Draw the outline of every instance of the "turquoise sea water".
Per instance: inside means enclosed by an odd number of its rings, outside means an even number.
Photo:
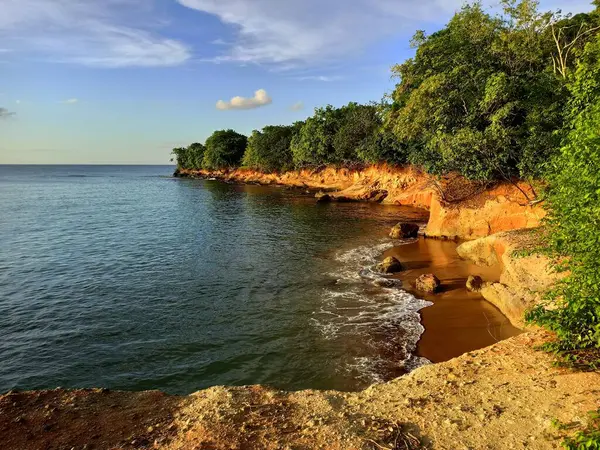
[[[427,304],[396,288],[380,288],[357,274],[377,262],[381,253],[392,245],[385,233],[400,219],[417,220],[418,214],[412,209],[368,204],[316,204],[312,195],[284,188],[225,184],[220,182],[171,178],[172,166],[0,166],[0,390],[98,386],[128,390],[159,389],[174,393],[187,393],[213,385],[269,384],[284,389],[317,388],[356,389],[397,375],[419,361],[409,356],[422,330],[417,311]]]

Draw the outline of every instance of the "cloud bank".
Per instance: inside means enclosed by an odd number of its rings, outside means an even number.
[[[1,107],[0,108],[0,119],[4,119],[12,117],[17,113],[11,112],[8,109]]]
[[[219,99],[215,107],[220,110],[242,110],[258,108],[272,103],[272,99],[264,89],[260,89],[255,92],[254,97],[248,98],[238,96],[234,97],[228,102]]]
[[[76,104],[80,101],[76,98],[73,98],[69,99],[62,101],[62,103],[67,104]]]
[[[151,3],[142,0],[0,0],[0,42],[13,54],[23,54],[54,62],[67,62],[99,67],[154,66],[170,66],[183,63],[190,58],[190,52],[187,46],[181,42],[163,37],[144,28],[153,23]]]
[[[299,101],[290,106],[290,110],[293,111],[300,111],[304,109],[304,103],[301,101]]]
[[[218,60],[239,62],[303,64],[327,61],[336,58],[355,54],[376,41],[391,35],[397,35],[403,31],[413,34],[416,24],[447,17],[462,5],[463,0],[373,0],[311,0],[295,1],[273,0],[176,0],[182,5],[192,9],[217,16],[223,23],[235,26],[238,30],[237,39]]]
[[[236,37],[232,43],[219,42],[223,45],[224,52],[214,60],[244,63],[273,64],[285,67],[296,67],[300,65],[329,63],[334,60],[355,56],[371,45],[390,36],[412,35],[415,30],[428,24],[440,25],[446,22],[454,12],[464,4],[464,0],[306,0],[299,1],[287,0],[175,0],[185,7],[218,17],[223,24],[231,25],[236,32]],[[562,3],[564,9],[574,11],[590,10],[590,0],[542,0],[541,9],[554,9]],[[484,0],[485,5],[498,8],[498,0]]]

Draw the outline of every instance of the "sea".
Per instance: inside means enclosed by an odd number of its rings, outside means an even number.
[[[285,390],[312,389],[355,390],[396,377],[428,361],[413,354],[422,330],[419,311],[431,304],[404,291],[399,283],[385,283],[373,268],[387,249],[404,243],[387,238],[390,227],[399,221],[422,221],[422,214],[412,208],[361,203],[317,204],[313,193],[287,187],[228,184],[219,181],[172,178],[173,166],[0,166],[0,386],[0,390],[102,387],[127,390],[159,389],[174,394],[187,394],[210,386],[262,384]]]

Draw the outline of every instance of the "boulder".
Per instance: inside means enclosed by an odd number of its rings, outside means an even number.
[[[378,190],[370,193],[369,200],[373,202],[380,203],[388,196],[388,191],[382,190]]]
[[[476,276],[470,275],[467,280],[466,285],[467,290],[471,292],[477,292],[481,291],[482,288],[484,283],[482,278],[480,276]]]
[[[321,192],[320,192],[315,195],[315,196],[317,199],[317,203],[327,203],[332,201],[332,197],[328,194]]]
[[[414,238],[418,236],[419,226],[413,223],[399,223],[391,229],[390,236],[393,239]]]
[[[416,279],[415,286],[418,291],[426,293],[432,294],[438,291],[441,283],[439,279],[433,274],[425,274],[420,276]]]
[[[384,273],[395,273],[403,271],[403,267],[399,260],[392,256],[385,258],[382,263],[377,265],[377,270]]]

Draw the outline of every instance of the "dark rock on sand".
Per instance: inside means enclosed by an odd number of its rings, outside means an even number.
[[[432,294],[438,291],[441,283],[439,279],[433,274],[425,274],[420,276],[416,279],[415,286],[417,290],[426,293]]]
[[[390,233],[390,237],[393,239],[414,238],[418,236],[419,228],[418,224],[410,223],[399,223],[393,227]]]
[[[395,273],[403,271],[403,267],[399,260],[394,257],[390,256],[385,258],[382,263],[377,265],[377,270],[384,273]]]
[[[482,288],[484,283],[483,279],[479,276],[476,276],[470,275],[467,280],[466,285],[467,290],[473,292],[477,292],[481,291]]]

